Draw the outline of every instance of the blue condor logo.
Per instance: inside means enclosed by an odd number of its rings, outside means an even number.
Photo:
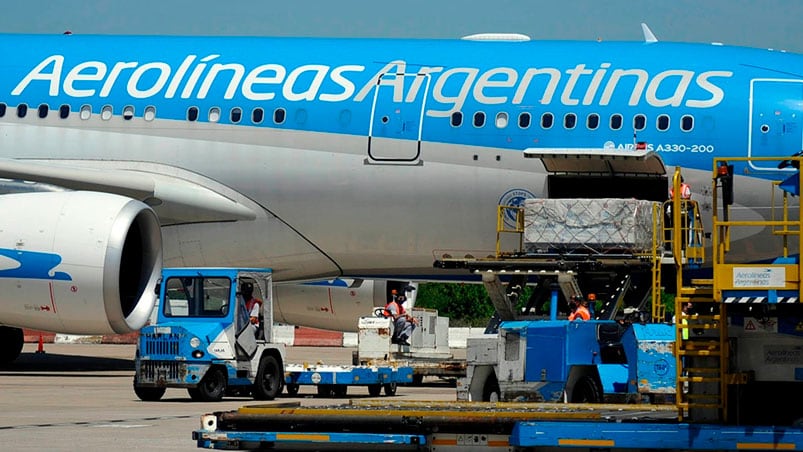
[[[292,67],[271,63],[249,66],[234,62],[216,62],[222,55],[213,54],[202,57],[188,55],[180,62],[151,61],[147,62],[130,61],[106,62],[96,60],[69,62],[64,55],[49,55],[26,74],[10,93],[15,96],[23,95],[31,87],[46,87],[50,96],[64,95],[75,98],[104,97],[116,94],[136,99],[163,98],[200,99],[212,98],[230,100],[239,97],[252,101],[279,99],[289,102],[335,102],[371,100],[378,81],[393,90],[393,101],[399,103],[421,103],[427,86],[431,85],[431,95],[426,101],[428,117],[445,117],[461,109],[468,99],[483,105],[513,104],[518,105],[609,105],[614,98],[631,106],[645,104],[656,107],[712,108],[724,100],[725,92],[717,82],[733,76],[733,72],[717,70],[698,72],[681,69],[669,69],[653,73],[641,68],[614,68],[608,61],[591,68],[582,63],[567,68],[545,67],[494,67],[486,69],[471,67],[416,67],[409,72],[405,60],[393,60],[374,72],[362,65],[352,64],[336,66],[309,64]]]
[[[0,248],[0,278],[37,279],[71,281],[72,277],[68,273],[53,271],[53,269],[61,263],[62,257],[56,254],[48,253],[16,250]]]

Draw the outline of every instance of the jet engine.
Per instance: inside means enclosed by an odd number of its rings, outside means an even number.
[[[407,310],[414,306],[417,285],[407,281],[392,281],[337,278],[333,280],[298,284],[281,284],[274,286],[274,321],[322,329],[349,332],[357,331],[359,317],[373,315],[375,308],[385,306],[394,292],[400,295],[406,295],[407,301],[404,305]]]
[[[161,231],[156,214],[144,203],[118,195],[81,191],[10,194],[0,196],[0,319],[0,324],[16,327],[75,334],[103,334],[126,333],[139,329],[146,323],[156,301],[155,289],[161,272],[162,260]]]

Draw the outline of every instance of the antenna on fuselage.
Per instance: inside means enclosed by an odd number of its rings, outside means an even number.
[[[641,25],[644,37],[646,43],[651,43],[658,42],[658,40],[654,34],[650,29],[646,23],[641,23]]]

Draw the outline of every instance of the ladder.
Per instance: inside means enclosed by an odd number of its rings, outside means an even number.
[[[676,403],[679,421],[710,422],[724,422],[727,416],[726,403],[727,392],[728,334],[725,307],[714,299],[714,279],[694,279],[684,284],[683,273],[684,268],[694,268],[702,265],[704,246],[701,219],[697,202],[675,199],[669,201],[673,218],[671,224],[671,242],[676,271],[675,324],[676,332],[675,347],[676,369]],[[676,169],[673,179],[674,193],[679,194],[680,170]]]

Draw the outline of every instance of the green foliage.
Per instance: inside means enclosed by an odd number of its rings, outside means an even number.
[[[419,285],[415,306],[433,309],[438,309],[438,314],[450,318],[450,326],[486,326],[495,311],[483,284],[447,283],[425,283]],[[529,295],[531,289],[527,287],[520,299],[517,308],[521,307]]]

